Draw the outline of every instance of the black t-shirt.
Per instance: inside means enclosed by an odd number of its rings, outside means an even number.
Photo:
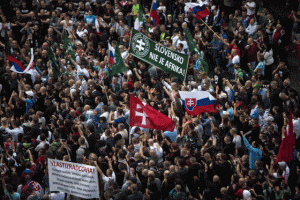
[[[113,9],[112,8],[109,10],[106,8],[104,8],[104,13],[102,13],[106,16],[110,16],[110,18],[113,18],[115,14]],[[104,19],[106,23],[109,23],[110,21],[110,19]]]
[[[30,27],[32,27],[36,25],[40,28],[42,27],[42,23],[40,19],[41,18],[35,17],[34,18],[30,18],[29,20],[30,24]]]
[[[84,18],[84,16],[86,12],[85,8],[78,8],[78,20],[83,20]]]
[[[24,7],[22,5],[19,9],[22,14],[25,15],[23,14],[28,14],[31,10],[28,6]]]
[[[64,3],[58,4],[60,3],[56,2],[52,4],[53,6],[53,10],[59,9],[59,11],[60,9],[62,13],[66,13],[68,9],[65,5]]]
[[[223,75],[221,74],[215,74],[214,77],[214,82],[215,86],[219,86],[219,90],[220,92],[223,88],[222,87]]]
[[[24,17],[20,16],[19,18],[16,16],[14,16],[12,20],[13,23],[17,24],[17,26],[13,27],[13,29],[20,30],[24,27],[23,26],[18,24],[17,23],[17,22],[21,23],[25,23],[26,21]]]

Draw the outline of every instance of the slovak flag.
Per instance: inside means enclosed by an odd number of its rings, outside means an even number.
[[[185,92],[187,91],[179,91],[180,96],[185,109],[188,115],[196,116],[204,112],[215,112],[214,104],[215,100],[215,99],[209,92],[203,91]]]
[[[114,61],[115,49],[109,44],[108,43],[109,51],[109,64],[113,65]]]
[[[155,27],[159,25],[158,24],[160,23],[160,20],[157,9],[158,7],[158,5],[156,1],[157,0],[153,0],[152,7],[150,12],[150,16],[153,20],[153,24]]]
[[[202,4],[194,3],[185,3],[185,12],[187,12],[187,10],[192,10],[195,15],[197,19],[198,20],[203,18],[209,15],[210,13],[207,8],[206,5],[207,4],[200,5]]]

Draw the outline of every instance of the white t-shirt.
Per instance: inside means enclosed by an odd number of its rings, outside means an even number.
[[[295,121],[295,119],[291,120],[293,121],[293,128],[295,135],[296,140],[300,135],[300,118],[296,119]]]
[[[70,25],[68,26],[66,21],[64,20],[61,21],[61,22],[63,25],[64,30],[67,30],[69,33],[73,28],[74,21],[70,20],[69,21]]]
[[[50,193],[48,196],[50,200],[64,200],[65,198],[65,193],[61,192],[57,192],[59,193]]]
[[[115,183],[116,181],[116,177],[114,171],[112,174],[112,177],[108,177],[104,175],[103,175],[102,179],[104,182],[104,190],[106,190],[109,186],[109,180],[112,180],[110,179],[114,180]]]
[[[105,117],[107,122],[108,122],[109,116],[109,112],[105,112],[99,116],[101,117]]]
[[[79,37],[82,38],[84,33],[88,33],[89,32],[85,29],[83,29],[80,31],[79,32],[78,28],[76,32]]]
[[[253,2],[247,2],[245,6],[245,7],[247,10],[247,14],[248,16],[251,15],[255,14],[255,10],[256,4],[253,0]],[[250,7],[254,7],[253,11],[252,9],[251,11],[250,9],[246,7],[246,5]]]
[[[240,63],[240,59],[239,55],[237,55],[233,57],[232,60],[232,64],[236,64]]]
[[[235,148],[241,147],[242,145],[241,141],[242,143],[241,136],[239,135],[235,136],[233,139],[233,143],[235,143]]]
[[[6,128],[5,130],[7,133],[12,135],[12,139],[14,142],[18,142],[18,134],[24,134],[23,128],[21,127],[12,129]]]
[[[285,171],[283,171],[282,176],[283,177],[285,178],[285,181],[287,184],[290,173],[290,170],[288,166],[286,165]],[[273,173],[273,175],[275,178],[279,178],[278,177],[277,173]]]

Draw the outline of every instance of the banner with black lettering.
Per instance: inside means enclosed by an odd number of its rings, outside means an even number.
[[[58,191],[63,192],[82,198],[86,199],[99,198],[99,191],[97,171],[96,167],[92,166],[75,163],[52,159],[48,159],[48,171],[49,175],[50,191]]]
[[[129,53],[138,58],[150,64],[155,66],[168,73],[178,78],[183,81],[185,80],[189,59],[189,56],[167,48],[153,41],[146,36],[139,32],[134,29],[133,28],[131,37]]]

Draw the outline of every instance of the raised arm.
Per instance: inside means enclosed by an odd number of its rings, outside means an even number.
[[[96,160],[95,162],[94,160],[95,167],[96,165],[97,170],[100,175],[100,178],[102,178],[104,174],[103,173],[101,169],[99,167]]]
[[[143,149],[144,147],[142,142],[140,142],[140,147],[141,145],[140,149],[140,153],[142,158],[145,159],[147,157],[144,156]]]

